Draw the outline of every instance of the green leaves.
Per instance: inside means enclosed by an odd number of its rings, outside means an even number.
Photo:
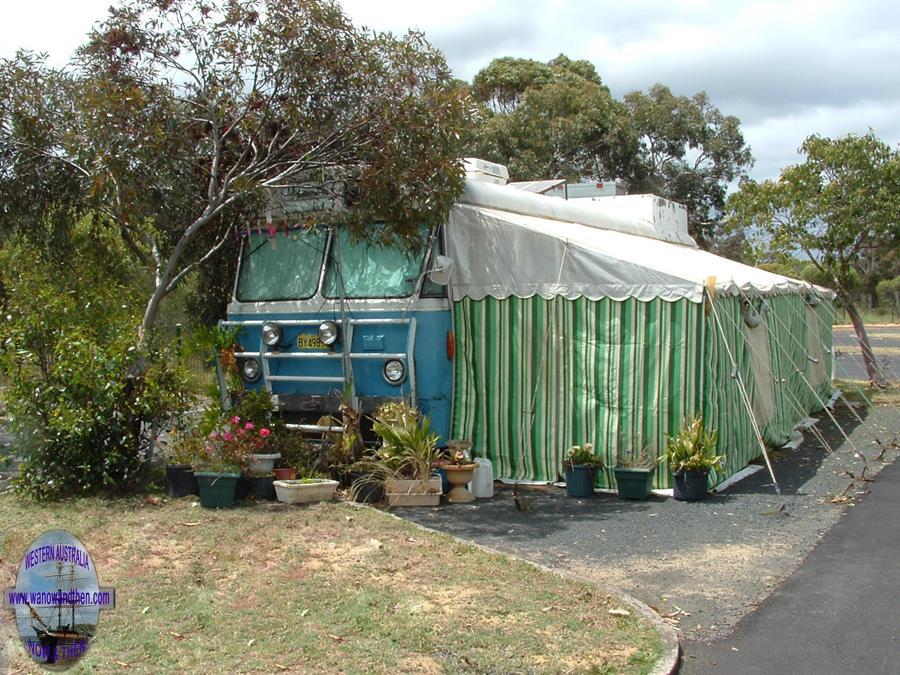
[[[710,101],[704,91],[690,97],[674,95],[668,87],[657,83],[646,93],[635,91],[625,95],[625,103],[630,112],[635,131],[640,139],[639,161],[632,185],[634,191],[652,192],[685,205],[688,209],[690,233],[703,248],[709,248],[719,233],[719,223],[724,214],[727,188],[733,180],[745,177],[753,162],[750,150],[745,144],[737,117],[723,115]]]
[[[705,430],[702,418],[698,416],[686,423],[678,433],[667,440],[666,460],[672,473],[678,473],[684,471],[706,471],[723,468],[725,455],[715,455],[715,450],[718,438],[717,430],[709,431]]]
[[[876,241],[887,250],[895,247],[900,229],[900,155],[869,132],[864,136],[849,135],[838,139],[809,136],[800,148],[807,157],[805,162],[784,169],[777,181],[745,181],[728,202],[732,227],[757,228],[759,232],[756,238],[761,245],[778,253],[789,254],[801,252],[829,278],[838,292],[847,297],[854,285],[854,273],[863,271],[858,265],[860,256]]]
[[[24,56],[4,64],[0,81],[0,158],[6,170],[0,176],[0,203],[10,206],[0,213],[0,226],[34,229],[39,243],[46,232],[61,233],[74,214],[88,213],[123,239],[132,257],[155,274],[141,328],[144,334],[152,328],[161,302],[196,264],[207,262],[226,245],[228,228],[259,220],[272,190],[288,187],[336,195],[339,202],[353,201],[352,207],[338,216],[359,237],[366,238],[374,215],[390,224],[389,235],[401,241],[419,236],[421,225],[442,222],[463,184],[459,138],[471,110],[464,91],[453,81],[442,55],[415,32],[402,37],[357,30],[331,0],[289,3],[272,0],[123,0],[90,35],[69,71],[53,71],[37,58]],[[323,221],[336,218],[331,212],[317,214]]]
[[[13,244],[9,242],[2,256],[2,281],[6,291],[6,315],[0,325],[0,366],[6,378],[4,398],[18,442],[18,450],[25,458],[15,483],[18,489],[39,499],[126,490],[138,484],[153,447],[153,437],[163,425],[188,407],[187,378],[170,351],[161,348],[139,355],[133,345],[140,314],[127,286],[77,249],[69,252],[70,274],[52,274],[36,254]],[[139,375],[130,374],[137,359],[144,364]]]
[[[613,98],[590,63],[583,61],[573,61],[562,55],[545,64],[525,59],[504,58],[496,59],[473,79],[473,94],[485,107],[482,123],[476,128],[469,153],[508,165],[512,180],[531,180],[549,178],[565,178],[576,181],[585,178],[602,179],[627,175],[636,150],[636,139],[631,130],[624,107]]]
[[[863,324],[855,305],[856,290],[862,285],[874,292],[878,279],[896,275],[898,240],[900,236],[900,153],[881,141],[871,131],[863,136],[848,135],[837,139],[809,136],[800,148],[807,160],[783,170],[777,181],[745,181],[728,202],[730,226],[751,232],[760,261],[772,260],[771,256],[805,256],[817,270],[819,280],[833,287],[846,307],[858,336],[870,380],[878,385],[883,379],[872,353]]]

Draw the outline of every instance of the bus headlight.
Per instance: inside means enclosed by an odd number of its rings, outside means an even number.
[[[402,361],[398,360],[387,360],[383,367],[383,377],[389,384],[396,385],[402,383],[406,375],[406,370]]]
[[[262,327],[261,333],[264,344],[271,347],[278,345],[281,340],[282,334],[282,329],[279,324],[267,322]]]
[[[241,365],[241,372],[244,379],[248,382],[254,382],[259,379],[260,373],[260,364],[258,360],[254,358],[250,358],[243,361]]]
[[[329,346],[335,343],[338,337],[338,328],[336,323],[332,321],[324,321],[319,325],[318,332],[318,336],[322,343]]]

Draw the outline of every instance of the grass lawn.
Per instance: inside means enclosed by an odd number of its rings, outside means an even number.
[[[841,390],[848,401],[867,404],[870,402],[876,405],[900,406],[900,384],[892,383],[882,388],[871,387],[868,382],[835,379],[834,384]]]
[[[489,554],[441,535],[426,532],[381,512],[334,503],[306,507],[255,505],[222,512],[193,507],[190,499],[167,501],[158,507],[139,500],[79,500],[47,505],[28,502],[8,494],[0,496],[0,588],[15,586],[15,573],[27,546],[44,529],[63,528],[80,538],[94,560],[102,585],[116,588],[117,608],[101,613],[97,635],[87,656],[70,672],[162,673],[167,672],[569,672],[636,673],[649,671],[662,651],[659,636],[642,618],[609,614],[620,605],[595,586],[566,580],[502,556]],[[0,635],[13,672],[39,672],[17,640],[11,610],[1,610]]]

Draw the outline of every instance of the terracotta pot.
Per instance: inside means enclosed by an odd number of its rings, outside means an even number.
[[[468,489],[467,484],[472,481],[474,472],[478,467],[478,463],[471,463],[462,465],[444,464],[442,467],[446,473],[451,488],[448,494],[448,501],[452,503],[464,503],[473,501],[475,497]]]
[[[297,473],[296,468],[275,468],[274,473],[276,480],[291,480],[296,479]]]

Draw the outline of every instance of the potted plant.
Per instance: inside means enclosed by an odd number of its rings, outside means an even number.
[[[677,434],[668,438],[666,458],[674,477],[673,492],[675,500],[688,501],[695,501],[706,498],[709,471],[724,467],[725,455],[715,455],[717,439],[717,430],[706,431],[701,417],[697,416],[683,427]]]
[[[646,499],[651,493],[655,468],[660,459],[652,457],[646,445],[638,450],[633,446],[617,454],[617,464],[614,471],[619,498],[641,500]]]
[[[265,447],[271,432],[266,426],[258,429],[235,423],[233,418],[231,424],[227,425],[221,430],[210,433],[195,467],[195,472],[198,482],[201,505],[208,508],[222,507],[229,508],[234,506],[238,484],[242,471],[247,468],[252,451]]]
[[[165,468],[169,489],[169,495],[174,498],[178,498],[191,495],[199,495],[199,490],[197,480],[194,474],[193,464],[203,455],[204,439],[197,434],[189,434],[183,435],[177,430],[173,430],[172,450],[169,454]]]
[[[218,326],[209,334],[207,343],[211,346],[216,357],[216,368],[221,384],[225,384],[225,390],[228,394],[227,404],[223,407],[234,406],[240,403],[242,397],[246,392],[243,379],[235,354],[244,351],[238,340],[239,327],[228,327]]]
[[[445,472],[451,488],[447,494],[448,501],[452,503],[464,503],[473,501],[476,497],[468,490],[467,486],[472,480],[478,464],[472,461],[470,453],[471,449],[471,443],[467,441],[455,441],[448,445],[448,457],[441,461],[441,467]]]
[[[334,496],[336,489],[339,485],[338,481],[331,479],[314,477],[308,478],[285,480],[274,480],[274,486],[278,500],[287,504],[304,504],[331,500]]]
[[[442,490],[440,477],[433,475],[434,468],[441,456],[437,448],[438,435],[431,433],[429,418],[420,416],[417,411],[401,403],[393,403],[378,410],[372,428],[382,438],[382,447],[367,465],[375,474],[383,477],[389,506],[435,506],[439,504]]]
[[[280,429],[274,435],[275,441],[273,449],[277,449],[280,455],[273,470],[276,480],[292,480],[297,478],[298,470],[306,470],[311,468],[311,452],[308,444],[299,433],[295,433],[285,429]]]
[[[588,497],[593,495],[596,478],[596,471],[604,467],[602,459],[593,453],[593,446],[590,442],[582,445],[572,445],[567,452],[567,458],[563,465],[567,494],[571,497]]]

